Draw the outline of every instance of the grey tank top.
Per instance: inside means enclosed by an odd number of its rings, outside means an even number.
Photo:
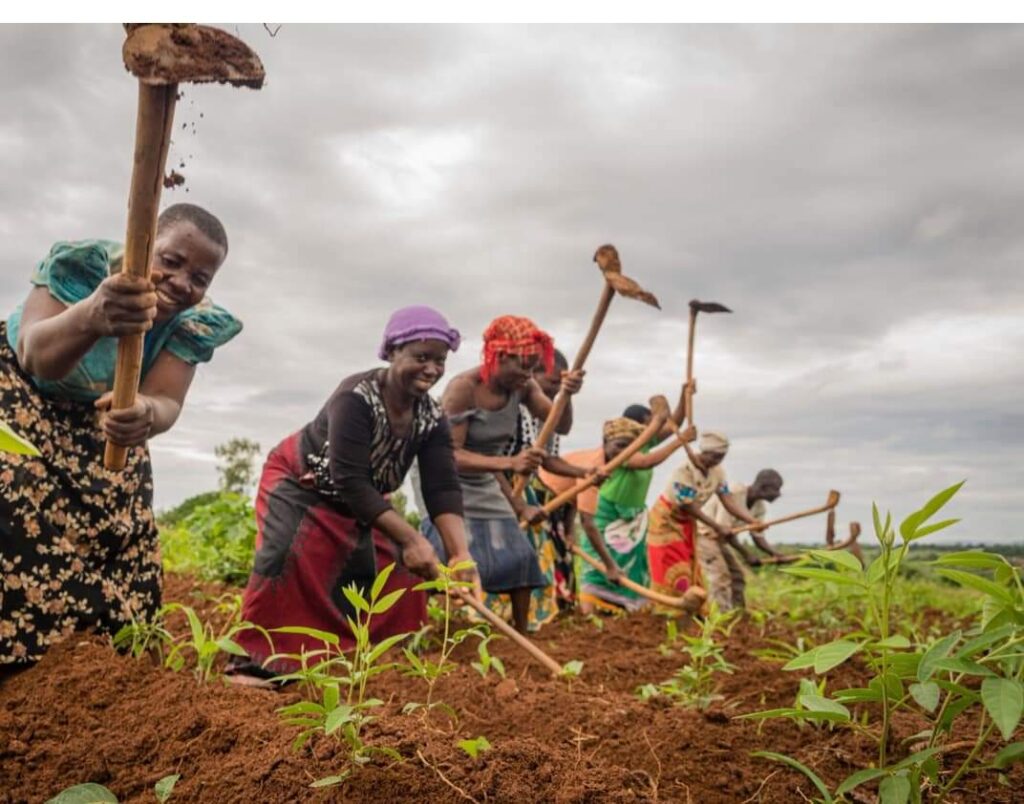
[[[450,418],[452,424],[468,421],[468,429],[464,447],[468,451],[487,456],[501,456],[516,434],[521,394],[512,393],[505,407],[495,411],[475,408]],[[494,474],[490,472],[460,473],[458,474],[463,496],[464,516],[469,517],[487,519],[515,517],[511,504],[503,493]]]

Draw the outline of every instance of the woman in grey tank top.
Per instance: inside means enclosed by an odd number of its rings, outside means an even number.
[[[484,591],[510,594],[514,624],[522,632],[526,631],[531,590],[547,583],[539,567],[532,543],[517,523],[522,518],[533,519],[540,510],[513,496],[505,472],[530,474],[540,466],[544,452],[532,446],[510,457],[503,452],[515,435],[520,403],[536,417],[544,420],[553,405],[532,376],[539,364],[551,371],[554,347],[550,337],[528,319],[506,315],[493,321],[484,333],[483,364],[454,378],[443,393],[442,404],[451,426],[470,552],[476,562]],[[582,388],[582,372],[564,372],[561,388],[571,396]],[[557,428],[558,434],[568,434],[572,421],[572,407],[570,403]],[[444,550],[430,521],[424,523],[424,530],[439,551]]]

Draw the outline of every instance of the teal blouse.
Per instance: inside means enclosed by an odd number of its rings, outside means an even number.
[[[206,298],[199,304],[164,322],[155,323],[144,339],[142,373],[144,377],[161,351],[165,349],[182,360],[193,365],[210,360],[215,349],[230,340],[242,330],[242,323],[227,311]],[[123,245],[107,240],[86,240],[73,242],[58,242],[52,247],[48,256],[37,265],[31,276],[32,285],[47,287],[53,298],[69,306],[88,297],[114,269],[119,269],[123,256]],[[118,338],[105,337],[99,339],[73,370],[61,380],[54,381],[32,378],[40,390],[49,395],[84,401],[93,401],[113,387]],[[20,306],[7,318],[7,337],[12,349],[16,346],[22,311]]]

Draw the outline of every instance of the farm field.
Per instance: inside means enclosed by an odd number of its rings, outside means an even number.
[[[179,672],[162,665],[156,653],[142,651],[139,659],[113,652],[109,638],[77,637],[51,650],[40,664],[0,685],[0,802],[46,801],[68,786],[89,782],[103,785],[122,802],[151,802],[155,783],[171,774],[180,776],[168,800],[233,802],[342,801],[610,801],[781,802],[827,800],[810,780],[792,767],[751,753],[765,750],[790,757],[815,772],[836,801],[877,801],[878,778],[838,797],[834,792],[845,778],[878,765],[877,703],[849,703],[853,726],[842,717],[746,719],[739,716],[766,710],[792,710],[799,696],[813,693],[796,706],[830,708],[819,700],[845,689],[868,688],[875,672],[865,651],[823,672],[782,669],[798,654],[841,638],[853,628],[862,600],[844,591],[845,583],[822,583],[763,569],[750,585],[751,610],[741,619],[701,633],[699,622],[674,628],[656,613],[600,619],[569,616],[543,628],[536,641],[560,663],[583,662],[577,674],[555,679],[506,640],[496,637],[485,643],[491,666],[483,668],[478,636],[470,634],[452,651],[450,672],[438,673],[431,690],[425,676],[408,675],[409,661],[394,649],[386,658],[400,665],[368,678],[366,696],[382,701],[358,730],[361,745],[374,747],[357,759],[350,740],[321,728],[296,750],[292,744],[302,727],[284,724],[278,709],[318,698],[297,684],[278,692],[226,685],[217,673],[229,654],[215,651],[207,680],[198,679],[194,652],[186,647]],[[945,801],[1015,801],[1024,787],[1024,771],[1011,759],[1020,754],[993,730],[987,708],[977,703],[952,720],[953,730],[935,742],[936,782],[919,779],[925,800],[938,800],[937,794],[972,753],[972,768],[945,791]],[[963,647],[986,602],[981,594],[928,576],[898,580],[891,610],[902,654],[960,630]],[[190,607],[216,634],[227,633],[236,586],[171,572],[166,579],[165,600]],[[921,750],[936,713],[911,703],[892,712],[888,742],[890,764]],[[180,640],[189,632],[185,615],[169,612],[167,630]],[[935,673],[976,691],[980,684],[945,667]],[[440,619],[421,655],[436,661]],[[324,790],[309,787],[318,780],[345,777]],[[699,679],[674,675],[687,666],[701,671]],[[450,633],[467,625],[454,615]],[[990,768],[998,755],[1007,768]]]

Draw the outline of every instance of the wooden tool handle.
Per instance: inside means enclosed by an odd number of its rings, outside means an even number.
[[[123,270],[127,275],[148,278],[156,231],[156,223],[167,155],[170,142],[177,91],[177,84],[153,86],[140,82],[134,158],[128,207],[128,217]],[[122,409],[134,405],[141,375],[144,335],[121,336],[118,346],[113,392],[112,409]],[[107,441],[103,463],[108,470],[119,471],[125,468],[128,448]]]
[[[613,459],[600,467],[601,472],[607,475],[622,465],[660,432],[669,416],[668,404],[664,397],[651,398],[652,419],[639,435]],[[581,493],[597,483],[597,476],[592,476],[582,480],[578,483],[547,502],[542,508],[546,515],[574,499]],[[519,526],[525,529],[531,524],[525,520],[520,520]]]
[[[540,662],[555,676],[560,676],[562,672],[562,666],[528,639],[490,610],[473,595],[462,590],[455,590],[455,595],[462,601],[471,607],[493,627],[497,629]]]
[[[738,534],[749,530],[765,528],[802,518],[814,515],[831,510],[839,503],[840,495],[838,491],[832,490],[825,505],[815,508],[785,516],[777,519],[766,522],[754,524],[746,524],[732,529],[732,534]]]
[[[694,349],[695,341],[695,329],[697,314],[696,309],[691,305],[689,316],[689,324],[687,354],[685,396],[685,413],[687,424],[693,426],[693,394],[692,390],[693,368]]]
[[[615,293],[611,285],[605,282],[597,308],[593,316],[588,333],[573,362],[571,370],[577,371],[582,369],[594,343],[605,318]],[[546,445],[551,438],[569,402],[569,396],[559,391],[540,432],[535,440],[534,445],[546,450]],[[529,480],[528,475],[517,475],[513,485],[513,495],[517,497],[521,496]]]
[[[625,588],[629,589],[641,596],[660,604],[684,610],[689,610],[684,598],[669,596],[648,588],[631,580],[623,575],[618,582]],[[607,577],[607,570],[601,562],[591,556],[578,546],[574,544],[571,548],[574,554],[578,556]]]

